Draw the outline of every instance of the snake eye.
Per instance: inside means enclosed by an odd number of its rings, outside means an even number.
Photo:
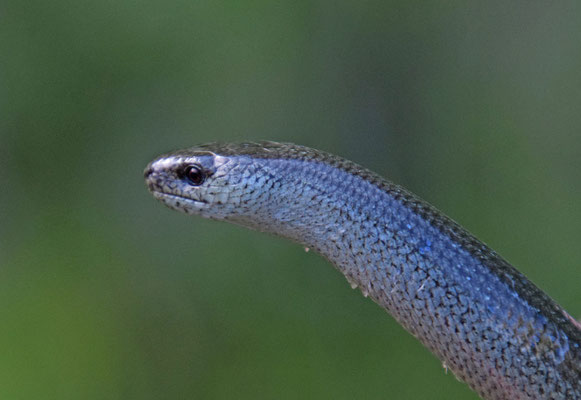
[[[194,186],[198,186],[202,184],[205,179],[205,175],[201,167],[197,165],[190,165],[185,168],[184,173],[185,178],[189,181],[190,184]]]

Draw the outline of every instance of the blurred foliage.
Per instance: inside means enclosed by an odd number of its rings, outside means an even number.
[[[500,252],[574,314],[581,317],[580,270],[581,162],[581,8],[578,2],[509,2],[305,1],[5,0],[0,3],[0,181],[0,265],[0,399],[271,399],[322,398],[345,399],[461,399],[477,398],[375,304],[349,288],[343,277],[322,259],[292,243],[223,224],[189,218],[164,208],[148,195],[141,178],[144,165],[158,153],[211,140],[273,140],[297,142],[341,154],[401,183],[442,209]]]

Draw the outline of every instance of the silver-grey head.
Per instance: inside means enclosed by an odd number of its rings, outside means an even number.
[[[248,168],[250,159],[234,155],[223,155],[217,152],[218,145],[208,144],[164,154],[149,163],[144,172],[146,184],[153,196],[172,209],[189,214],[193,214],[215,219],[222,219],[235,212],[235,207],[239,204],[242,188],[241,183],[249,174]]]

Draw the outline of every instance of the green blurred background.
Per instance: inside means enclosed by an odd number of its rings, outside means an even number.
[[[184,216],[165,208],[148,194],[141,175],[146,163],[159,153],[208,141],[273,139],[309,145],[348,157],[404,185],[439,207],[505,256],[574,315],[581,318],[580,270],[581,164],[581,5],[577,2],[548,2],[267,1],[5,0],[0,3],[0,208],[0,399],[386,399],[472,399],[477,398],[381,309],[349,287],[345,279],[320,257],[286,241],[231,226]]]

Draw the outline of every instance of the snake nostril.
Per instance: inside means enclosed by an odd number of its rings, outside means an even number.
[[[147,167],[144,171],[144,178],[148,178],[153,172],[153,168],[151,167]]]

